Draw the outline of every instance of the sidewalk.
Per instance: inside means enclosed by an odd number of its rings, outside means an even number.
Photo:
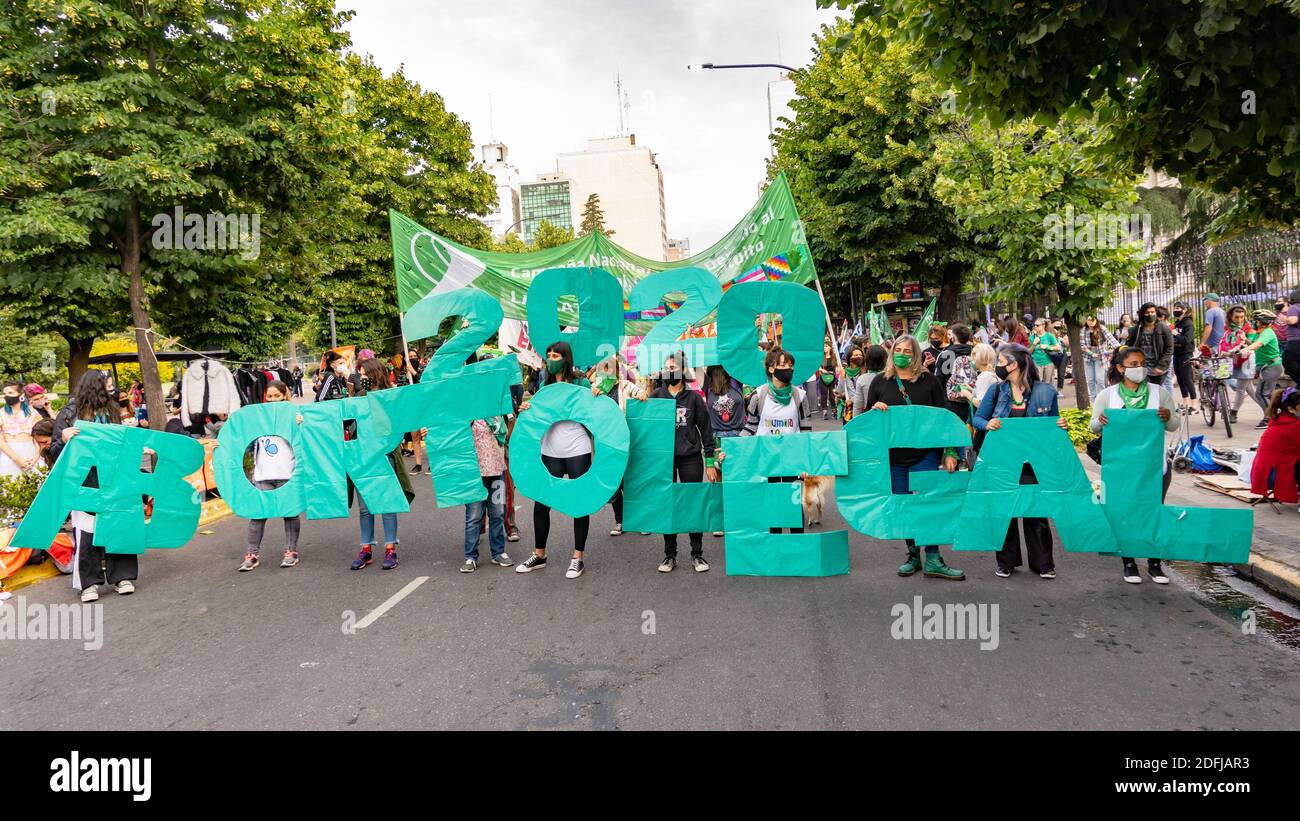
[[[1271,591],[1295,601],[1300,601],[1300,515],[1296,505],[1284,504],[1275,508],[1267,504],[1261,504],[1254,508],[1254,539],[1248,565],[1235,565],[1237,573],[1262,585]],[[1261,433],[1255,426],[1263,417],[1263,412],[1253,399],[1248,398],[1240,410],[1239,423],[1233,426],[1233,438],[1226,438],[1221,421],[1209,428],[1200,412],[1192,415],[1189,422],[1189,436],[1204,435],[1207,446],[1222,449],[1250,449],[1258,443]],[[1196,474],[1175,472],[1167,498],[1171,502],[1193,506],[1247,509],[1249,505],[1232,497],[1195,485]],[[1066,383],[1060,405],[1062,409],[1075,407],[1074,386]],[[1100,466],[1081,453],[1081,460],[1092,481],[1099,480]],[[1226,470],[1217,476],[1230,478],[1235,474]],[[1169,434],[1168,442],[1175,441],[1178,434]],[[1242,490],[1248,490],[1248,485],[1242,484]]]

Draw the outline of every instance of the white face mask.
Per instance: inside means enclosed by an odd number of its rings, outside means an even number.
[[[1125,378],[1135,383],[1142,383],[1146,378],[1148,370],[1144,367],[1129,367],[1124,369]]]

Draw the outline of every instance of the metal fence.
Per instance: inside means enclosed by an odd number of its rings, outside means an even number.
[[[1110,305],[1098,312],[1099,318],[1112,328],[1124,313],[1134,317],[1143,303],[1150,302],[1164,307],[1179,299],[1191,306],[1199,323],[1203,309],[1202,300],[1209,292],[1221,296],[1221,306],[1245,305],[1248,311],[1262,307],[1271,309],[1275,298],[1300,287],[1300,229],[1226,242],[1216,246],[1199,246],[1176,253],[1163,253],[1140,268],[1134,286],[1116,288]],[[1037,317],[1047,315],[1054,300],[1046,297],[988,303],[983,292],[966,292],[959,298],[959,317],[984,317],[986,304],[993,315],[1012,313],[1019,318],[1027,313]]]

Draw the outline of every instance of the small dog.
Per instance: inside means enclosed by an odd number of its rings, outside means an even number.
[[[805,520],[809,526],[820,525],[824,502],[825,488],[829,484],[831,477],[825,476],[809,476],[803,481],[802,498]]]

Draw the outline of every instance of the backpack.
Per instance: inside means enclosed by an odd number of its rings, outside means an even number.
[[[970,355],[963,355],[955,358],[952,368],[951,375],[947,384],[946,397],[949,401],[957,402],[967,400],[965,396],[957,389],[964,385],[970,389],[970,395],[973,396],[978,374],[975,370]]]

